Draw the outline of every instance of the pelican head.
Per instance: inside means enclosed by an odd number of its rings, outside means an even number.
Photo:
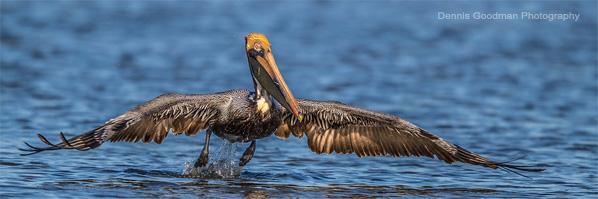
[[[275,61],[273,56],[270,42],[264,34],[258,33],[250,33],[245,37],[246,43],[246,51],[250,68],[256,91],[256,99],[267,100],[267,105],[271,104],[269,97],[263,97],[270,95],[284,107],[292,112],[295,117],[302,119],[297,101],[291,92],[281,74]]]

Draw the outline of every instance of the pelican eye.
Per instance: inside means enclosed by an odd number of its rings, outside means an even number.
[[[255,42],[254,45],[253,49],[259,52],[262,51],[262,46],[261,42]]]

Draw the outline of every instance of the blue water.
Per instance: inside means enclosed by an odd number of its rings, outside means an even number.
[[[242,2],[76,1],[15,1],[1,0],[0,5],[1,20],[0,117],[0,197],[28,198],[149,197],[274,197],[433,197],[444,198],[481,197],[529,198],[598,197],[598,108],[597,1],[461,2],[439,2],[351,1],[344,3],[333,1],[298,2]],[[152,144],[108,143],[92,151],[52,151],[22,158],[17,150],[26,141],[40,146],[35,133],[42,132],[53,141],[58,141],[58,132],[63,131],[72,136],[90,129],[142,102],[166,92],[207,93],[237,88],[253,88],[243,48],[243,35],[255,31],[267,34],[274,46],[274,53],[282,72],[295,95],[301,98],[336,100],[357,106],[397,115],[470,150],[501,161],[528,155],[517,163],[539,165],[548,169],[542,173],[528,173],[530,179],[501,171],[463,164],[448,165],[429,158],[358,158],[353,155],[316,155],[309,150],[305,141],[294,138],[284,141],[271,137],[258,141],[255,158],[244,168],[229,168],[232,174],[225,178],[216,176],[192,177],[183,174],[197,157],[203,145],[203,133],[196,137],[169,136],[162,145]],[[581,14],[578,22],[513,20],[493,21],[458,20],[449,21],[436,19],[438,11],[451,12],[572,12]],[[236,155],[223,157],[220,169],[237,159],[247,145],[230,146],[213,137],[211,145],[215,155],[220,148],[236,149]]]

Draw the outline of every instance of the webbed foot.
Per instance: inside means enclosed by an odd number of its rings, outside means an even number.
[[[252,158],[253,157],[256,146],[256,140],[252,141],[250,145],[245,151],[240,159],[239,166],[243,166],[247,164]]]
[[[203,167],[207,165],[208,161],[209,157],[208,159],[208,154],[207,150],[204,150],[198,158],[194,165],[194,167]]]

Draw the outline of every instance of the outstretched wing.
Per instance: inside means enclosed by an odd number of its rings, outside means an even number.
[[[205,95],[197,95],[165,94],[136,107],[92,130],[67,140],[61,132],[62,143],[54,144],[50,142],[43,136],[38,134],[40,140],[50,146],[42,148],[25,143],[31,149],[20,149],[29,153],[23,155],[29,155],[48,150],[68,149],[87,150],[95,148],[107,141],[115,142],[118,141],[137,142],[142,141],[146,143],[153,141],[159,145],[171,130],[176,135],[184,133],[187,135],[194,135],[199,131],[208,127],[210,123],[217,119],[224,107],[226,107],[232,98],[243,95],[247,95],[247,91],[241,90],[236,90],[227,92]]]
[[[543,170],[525,166],[502,163],[491,161],[477,154],[470,152],[459,146],[451,143],[418,127],[411,123],[394,116],[369,111],[349,106],[341,103],[320,101],[300,100],[299,104],[305,116],[301,122],[287,111],[284,116],[283,122],[274,134],[285,139],[292,134],[297,137],[307,136],[309,148],[316,153],[330,153],[334,152],[343,154],[354,153],[358,156],[420,156],[435,157],[448,163],[461,162],[492,168],[500,168],[508,170],[513,169],[528,171],[539,171]]]

